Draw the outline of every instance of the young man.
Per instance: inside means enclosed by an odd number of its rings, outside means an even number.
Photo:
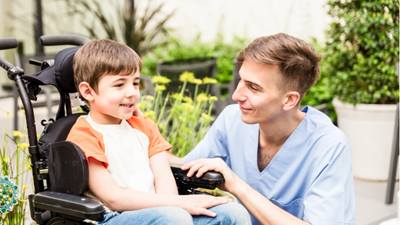
[[[221,113],[204,138],[185,158],[186,164],[181,168],[188,169],[188,176],[201,176],[205,171],[213,170],[221,172],[225,178],[224,189],[235,195],[252,215],[253,224],[287,225],[303,224],[324,225],[355,224],[355,207],[351,163],[351,154],[349,146],[342,132],[332,124],[328,117],[313,107],[298,108],[305,93],[315,82],[319,74],[319,58],[312,47],[303,41],[285,34],[277,34],[256,39],[240,53],[238,59],[241,64],[239,74],[241,79],[232,97],[237,104],[229,106]]]
[[[140,74],[140,58],[134,51],[125,45],[109,40],[99,40],[87,43],[78,50],[74,57],[74,75],[75,83],[81,96],[90,105],[90,113],[79,118],[69,133],[67,140],[76,143],[83,151],[88,160],[89,176],[89,187],[91,194],[98,199],[111,210],[99,224],[143,225],[168,224],[168,225],[185,224],[243,224],[250,223],[250,219],[246,211],[240,204],[228,202],[226,198],[203,195],[195,195],[179,196],[175,182],[166,157],[166,152],[172,146],[164,140],[155,124],[151,121],[143,117],[134,116],[140,96],[139,88]]]

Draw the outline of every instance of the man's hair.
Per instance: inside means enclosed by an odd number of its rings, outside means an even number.
[[[283,86],[288,90],[294,90],[299,92],[302,97],[311,86],[315,83],[319,76],[319,64],[320,58],[312,46],[299,39],[283,33],[279,33],[274,35],[261,37],[256,39],[240,52],[237,61],[240,66],[244,60],[249,59],[259,63],[271,65],[277,65],[283,77]]]
[[[122,73],[127,74],[135,73],[140,70],[141,64],[140,58],[136,52],[126,45],[110,40],[93,40],[80,47],[73,57],[73,68],[75,85],[78,91],[78,87],[81,82],[87,82],[96,92],[97,90],[98,82],[103,75],[108,74],[117,75]]]

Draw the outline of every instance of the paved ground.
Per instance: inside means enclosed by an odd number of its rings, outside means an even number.
[[[374,182],[355,179],[356,205],[356,215],[357,225],[377,225],[381,222],[390,218],[396,217],[397,207],[397,195],[395,196],[395,200],[393,204],[389,205],[384,204],[386,191],[386,182]]]

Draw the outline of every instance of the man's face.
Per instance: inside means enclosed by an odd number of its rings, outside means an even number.
[[[241,79],[235,91],[232,96],[232,99],[239,104],[241,112],[241,117],[244,122],[249,124],[260,123],[267,123],[272,122],[280,116],[284,112],[283,107],[285,99],[285,91],[282,84],[282,76],[277,65],[269,65],[258,63],[247,58],[243,63],[239,71],[239,74]]]
[[[128,119],[131,117],[137,106],[138,101],[140,98],[139,83],[140,85],[140,73],[138,70],[135,74],[125,75],[127,74],[109,75],[103,75],[100,79],[97,92],[93,92],[93,101],[90,101],[91,115],[95,122],[106,124],[118,124],[123,119]]]

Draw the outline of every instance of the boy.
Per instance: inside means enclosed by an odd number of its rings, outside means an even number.
[[[109,40],[98,40],[87,43],[76,52],[73,64],[75,84],[82,98],[88,103],[90,110],[88,115],[80,117],[70,131],[67,140],[75,143],[83,150],[88,161],[89,175],[89,189],[91,193],[112,211],[106,214],[101,224],[122,224],[126,225],[145,224],[247,224],[249,219],[246,211],[241,205],[234,203],[222,204],[228,202],[227,198],[202,195],[195,195],[179,196],[175,182],[166,157],[166,152],[172,147],[161,136],[156,125],[148,119],[133,115],[137,110],[137,104],[140,98],[139,86],[140,80],[140,58],[134,51],[125,45]]]

